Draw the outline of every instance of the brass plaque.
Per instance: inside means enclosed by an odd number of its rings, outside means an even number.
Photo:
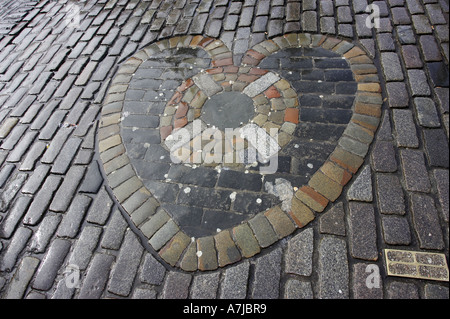
[[[449,272],[446,257],[444,254],[424,252],[399,250],[387,249],[384,250],[387,272],[389,276],[395,276],[438,281],[449,281]]]

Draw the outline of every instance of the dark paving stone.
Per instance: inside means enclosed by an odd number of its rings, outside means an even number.
[[[79,190],[80,192],[96,194],[99,190],[103,182],[103,178],[102,175],[100,171],[99,163],[95,160],[89,167],[86,173],[85,179],[84,180],[81,185]]]
[[[376,143],[372,153],[372,162],[374,169],[378,172],[393,172],[397,171],[397,164],[396,155],[393,143],[388,141],[380,141]]]
[[[393,175],[387,175],[377,174],[376,181],[377,186],[378,202],[381,213],[386,214],[392,214],[405,215],[405,206],[403,190],[399,180],[397,176]]]
[[[202,167],[198,167],[194,169],[183,165],[171,165],[168,175],[168,177],[171,181],[188,185],[193,185],[205,187],[214,187],[217,181],[218,177],[218,172],[212,168]]]
[[[247,95],[231,92],[226,92],[214,96],[204,104],[202,118],[206,123],[217,127],[222,130],[229,128],[233,129],[247,123],[254,115],[254,109],[253,102]]]
[[[435,300],[440,299],[449,299],[449,288],[447,287],[442,286],[433,284],[426,284],[424,293],[426,299],[431,299]]]
[[[177,200],[177,204],[182,205],[199,207],[206,208],[214,208],[228,210],[231,206],[231,201],[230,197],[231,191],[216,190],[210,188],[192,187],[185,187],[180,193]]]
[[[236,225],[237,225],[246,220],[248,216],[244,214],[240,214],[227,211],[215,210],[209,210],[205,209],[204,213],[203,218],[202,228],[204,228],[204,233],[209,235],[213,235],[217,233],[218,229],[222,230],[229,229]]]
[[[403,217],[391,216],[383,216],[382,221],[384,240],[387,244],[392,245],[409,245],[411,242],[411,234],[409,224],[407,220]]]
[[[143,148],[139,145],[137,145],[138,149],[140,149],[145,152],[145,157],[144,156],[145,161],[150,162],[170,163],[172,162],[170,158],[170,152],[164,148],[159,144],[153,144],[145,151],[145,148]],[[139,156],[140,157],[136,157],[136,159],[141,157]]]
[[[336,204],[329,210],[320,217],[319,224],[319,229],[321,233],[336,235],[344,236],[346,235],[345,216],[344,208],[343,203]]]
[[[368,276],[372,273],[370,268],[368,266],[370,265],[363,263],[360,263],[353,265],[353,280],[354,284],[353,287],[354,299],[383,299],[383,285],[381,277],[375,278],[373,280],[380,285],[376,286],[375,285],[375,282],[372,282],[374,286],[369,288],[367,284]]]
[[[390,107],[407,107],[409,103],[409,97],[407,93],[406,84],[402,82],[391,82],[386,84],[387,91],[389,98],[389,103]]]
[[[435,62],[431,63],[427,63],[428,71],[429,69],[431,79],[435,87],[449,87],[449,73],[448,68],[444,62]]]
[[[221,171],[217,186],[232,189],[239,190],[256,191],[260,191],[262,187],[261,175],[257,174],[247,174],[240,172],[229,170],[223,170]]]
[[[350,70],[326,70],[325,73],[325,80],[328,81],[338,82],[341,81],[352,81],[354,80],[353,76],[353,72]]]
[[[335,85],[334,83],[326,82],[322,82],[320,83],[316,81],[299,81],[297,82],[293,82],[292,85],[298,92],[307,93],[312,93],[333,94],[335,91]],[[339,74],[335,74],[337,73],[333,71],[330,71],[329,77],[333,77],[334,76],[339,77]]]
[[[449,166],[449,155],[448,142],[447,137],[443,129],[437,129],[435,130],[423,130],[424,135],[425,145],[426,152],[429,164],[433,166],[448,168]]]
[[[180,188],[177,184],[173,184],[164,182],[154,181],[147,181],[144,183],[146,187],[158,201],[163,202],[171,203],[175,202],[177,196],[180,190]]]
[[[413,283],[395,282],[391,282],[387,288],[387,298],[390,299],[419,299],[419,294],[418,287]]]
[[[439,47],[433,35],[422,35],[419,39],[424,55],[425,61],[429,62],[430,61],[440,61],[443,59],[442,58]]]
[[[233,210],[238,213],[250,215],[251,214],[256,214],[264,211],[274,206],[279,203],[278,199],[272,195],[262,194],[240,193],[236,194],[236,199],[233,205]]]
[[[317,123],[338,124],[348,124],[352,116],[353,112],[349,110],[320,109],[308,108],[303,108],[300,117],[301,121]]]
[[[323,107],[327,109],[335,109],[333,108],[340,109],[350,109],[353,107],[353,103],[356,97],[352,96],[340,95],[333,95],[331,96],[325,96],[323,99]]]
[[[172,204],[163,204],[162,206],[176,222],[179,225],[186,231],[189,236],[199,237],[198,235],[204,236],[204,230],[200,227],[202,227],[203,215],[203,209],[198,207],[191,207]],[[207,231],[208,235],[211,234]]]
[[[170,168],[170,165],[167,163],[150,163],[145,161],[139,160],[132,160],[131,162],[135,169],[138,176],[144,180],[155,180],[153,181],[161,180],[165,180]]]

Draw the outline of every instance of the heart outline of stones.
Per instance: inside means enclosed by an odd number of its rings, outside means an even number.
[[[293,33],[263,41],[247,51],[242,60],[242,67],[258,70],[258,66],[263,59],[282,49],[305,47],[330,50],[343,56],[348,62],[355,77],[358,87],[353,108],[353,116],[334,150],[329,157],[310,179],[307,185],[302,186],[293,196],[291,212],[285,213],[278,205],[233,228],[221,231],[214,236],[191,238],[183,232],[170,215],[159,207],[159,203],[136,175],[111,189],[120,205],[130,217],[133,223],[149,241],[150,245],[167,264],[189,272],[215,270],[257,255],[265,248],[292,234],[298,229],[303,228],[315,219],[317,214],[323,212],[328,205],[335,202],[340,196],[344,187],[358,171],[364,161],[380,122],[382,103],[381,88],[377,70],[372,60],[362,48],[348,41],[320,34]],[[120,124],[126,88],[139,66],[153,54],[172,48],[199,48],[204,50],[211,56],[213,69],[235,70],[232,53],[221,40],[198,35],[177,37],[159,41],[148,46],[134,54],[121,65],[112,81],[102,107],[102,117],[99,128],[102,133],[97,145],[103,165],[103,170],[108,179],[126,165],[130,164],[120,133]],[[276,236],[267,236],[268,230]]]

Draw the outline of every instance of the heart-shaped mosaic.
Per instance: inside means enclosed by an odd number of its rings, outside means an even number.
[[[136,53],[120,67],[112,83],[104,103],[99,131],[99,150],[109,185],[120,204],[152,246],[167,263],[187,271],[214,270],[250,257],[309,223],[342,193],[343,188],[362,165],[380,120],[382,100],[377,69],[364,51],[352,43],[332,37],[302,33],[286,35],[262,42],[251,49],[244,55],[241,66],[234,66],[232,53],[220,40],[199,36],[175,37],[155,43]]]

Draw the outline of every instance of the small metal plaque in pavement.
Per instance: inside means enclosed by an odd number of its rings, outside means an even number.
[[[424,252],[410,251],[386,249],[384,251],[386,263],[387,273],[390,276],[394,276],[441,281],[449,281],[449,272],[446,258],[444,254]]]

